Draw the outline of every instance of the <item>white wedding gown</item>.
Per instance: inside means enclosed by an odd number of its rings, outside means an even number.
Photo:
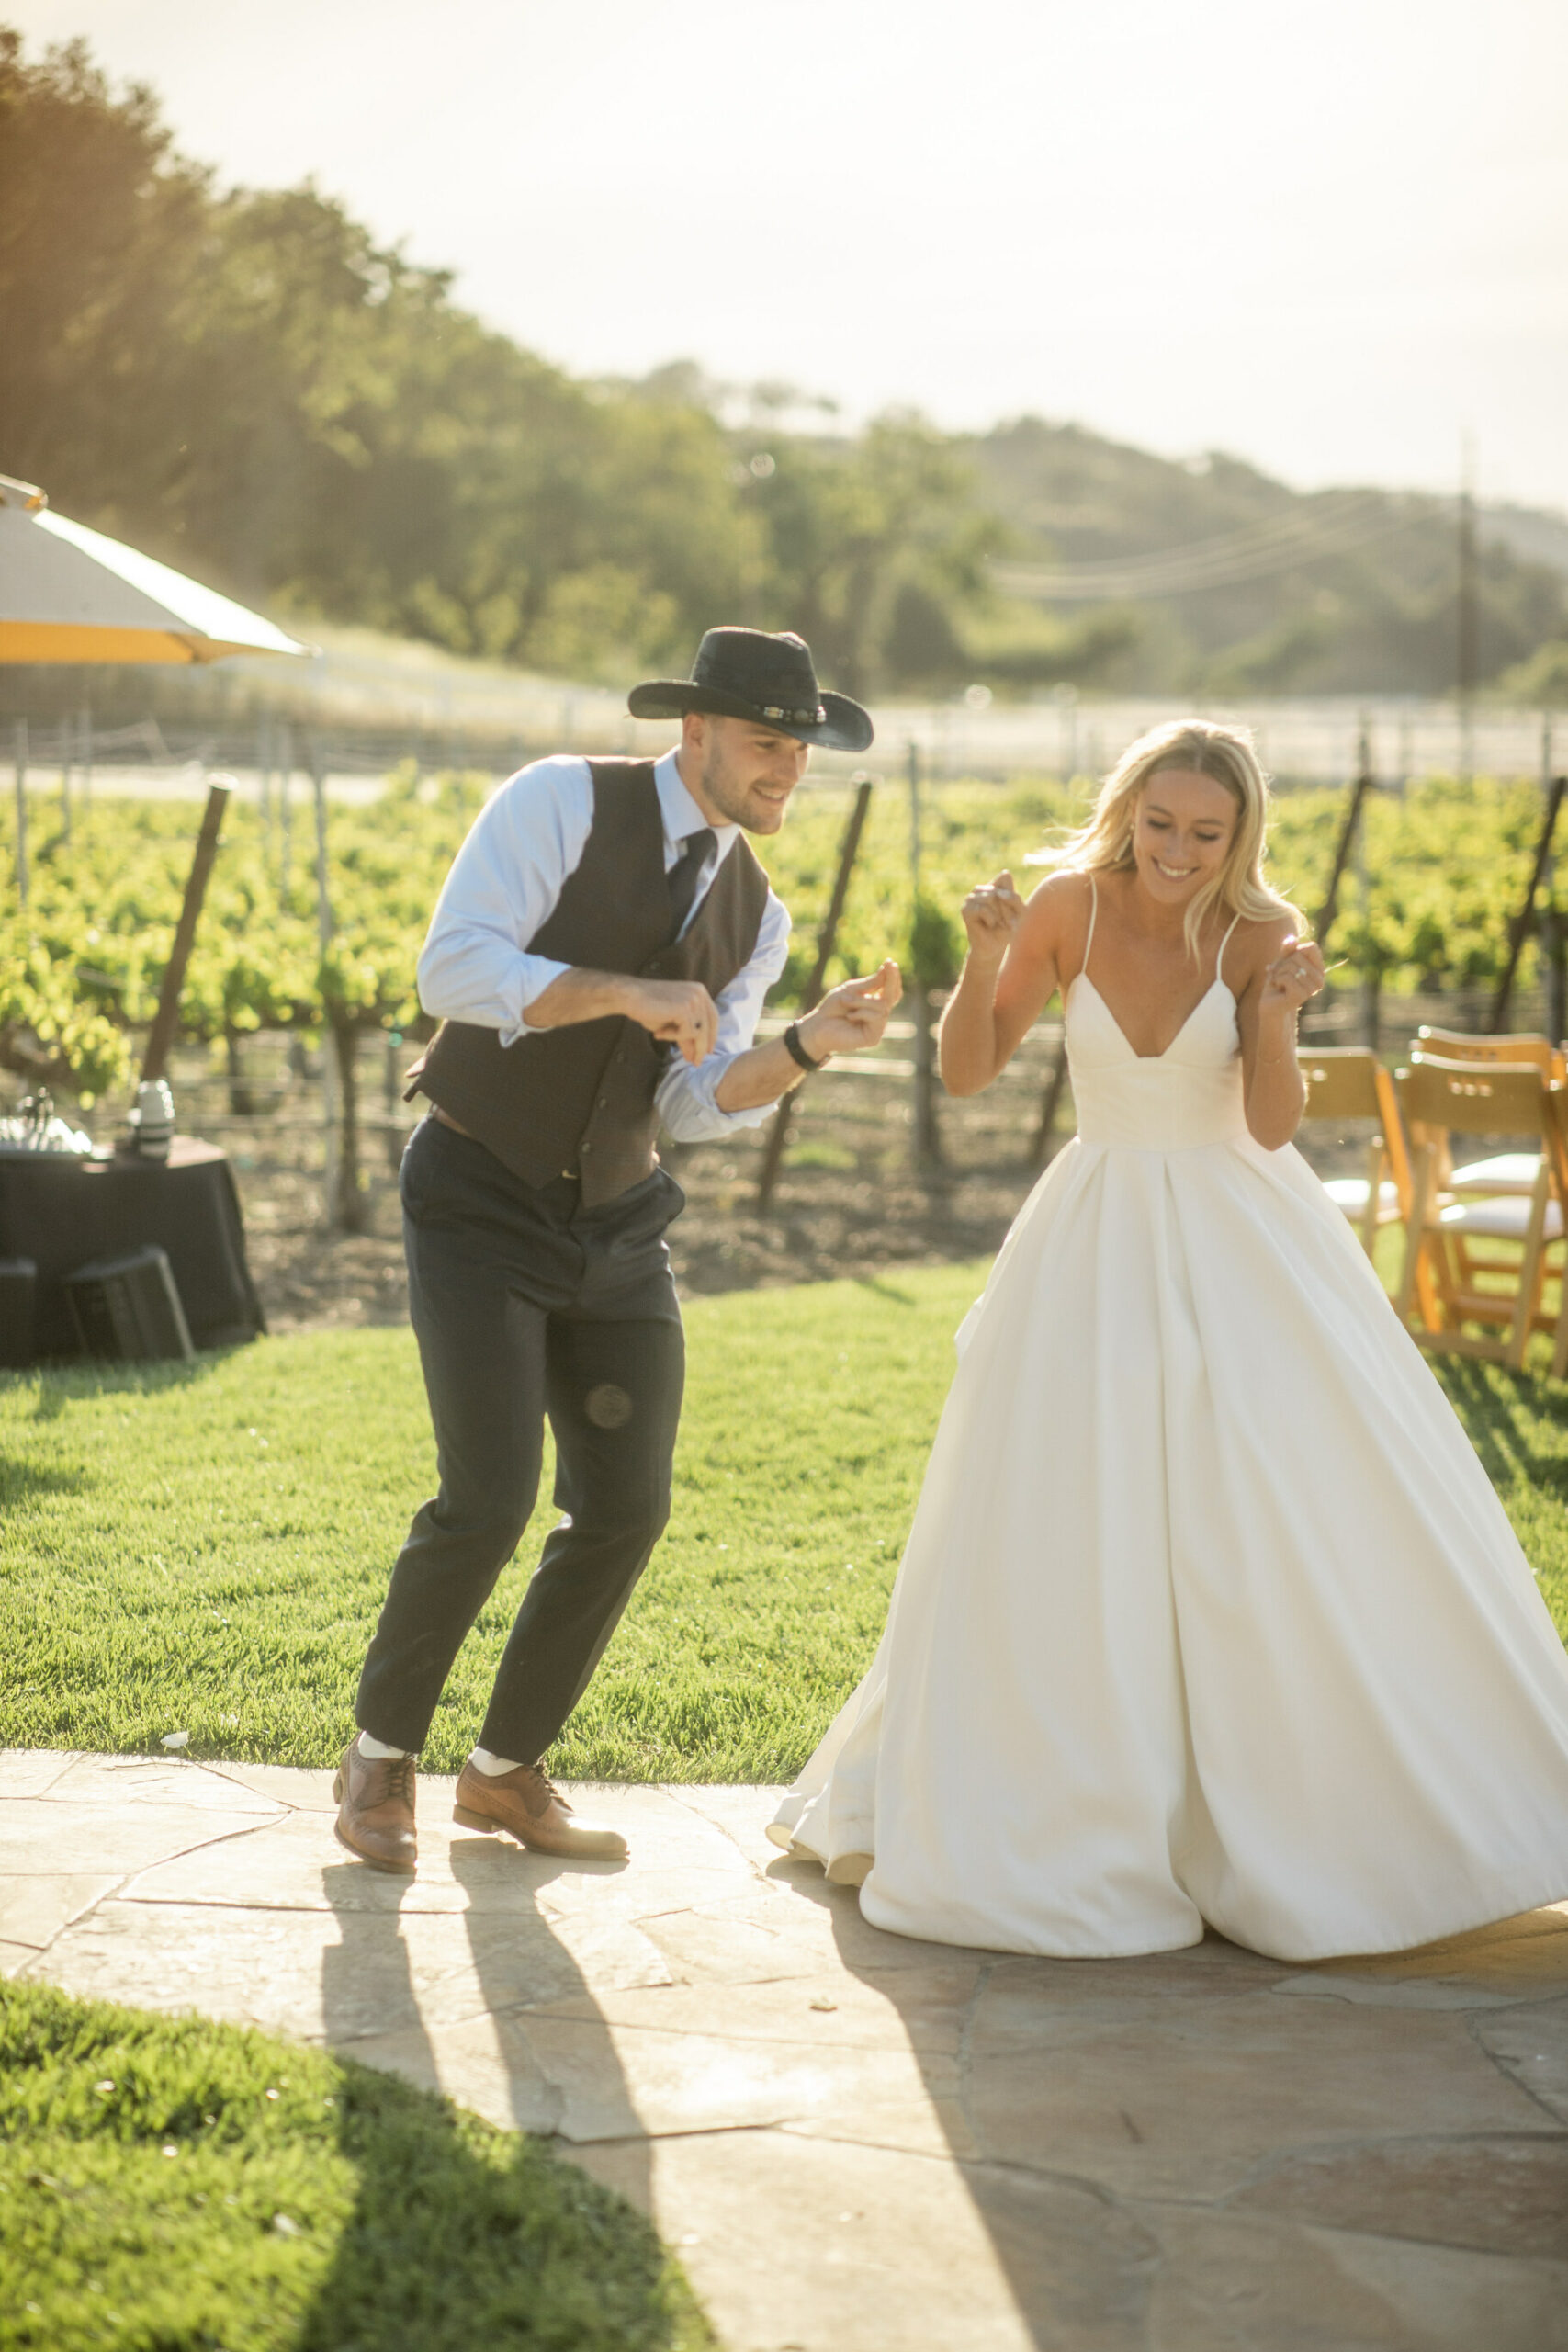
[[[881,1928],[955,1944],[1068,1957],[1138,1954],[1197,1942],[1206,1922],[1240,1944],[1292,1961],[1405,1948],[1568,1896],[1568,1660],[1507,1519],[1455,1416],[1347,1224],[1293,1148],[1264,1150],[1246,1129],[1235,999],[1218,976],[1165,1055],[1137,1057],[1086,970],[1065,1008],[1079,1131],[1022,1208],[959,1339],[959,1359],[875,1661],[782,1805],[770,1835],[841,1878],[860,1879],[863,1914]]]

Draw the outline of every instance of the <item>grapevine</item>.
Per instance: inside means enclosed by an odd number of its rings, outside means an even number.
[[[332,1047],[340,1075],[340,1218],[353,1223],[358,1185],[355,1046],[367,1031],[420,1031],[416,960],[441,884],[490,784],[479,775],[447,775],[423,785],[405,767],[370,806],[330,807],[326,864],[329,934],[323,944],[310,813],[295,805],[290,870],[283,872],[283,831],[249,800],[231,806],[180,1007],[183,1035],[229,1048],[232,1074],[245,1035],[285,1029]],[[48,832],[47,799],[33,802],[30,885],[25,906],[17,898],[12,811],[0,815],[0,1067],[90,1104],[132,1077],[136,1034],[151,1021],[177,918],[196,828],[189,804],[104,797],[76,814],[69,840]],[[1430,993],[1495,981],[1528,876],[1540,820],[1540,791],[1533,783],[1434,780],[1368,801],[1363,848],[1345,878],[1331,953],[1346,959],[1333,987],[1371,983]],[[829,980],[874,966],[886,953],[936,967],[957,947],[952,915],[968,888],[1007,865],[1028,888],[1024,860],[1082,819],[1089,786],[947,785],[929,794],[921,826],[921,904],[911,899],[908,808],[900,787],[886,783],[874,798]],[[833,786],[803,792],[781,836],[760,846],[796,925],[776,1003],[788,1005],[801,987],[832,878],[848,793]],[[1307,790],[1280,797],[1272,831],[1270,878],[1312,920],[1322,896],[1345,800],[1335,791]],[[1542,906],[1568,914],[1568,877],[1550,880]],[[1533,941],[1517,976],[1522,989],[1535,979]]]

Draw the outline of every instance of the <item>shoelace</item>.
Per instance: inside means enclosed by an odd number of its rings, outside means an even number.
[[[536,1766],[534,1770],[534,1778],[547,1801],[554,1801],[563,1811],[570,1812],[572,1808],[550,1779]]]
[[[385,1762],[388,1776],[383,1798],[378,1801],[382,1802],[395,1798],[412,1806],[414,1789],[415,1758],[410,1756],[400,1758],[379,1759]]]

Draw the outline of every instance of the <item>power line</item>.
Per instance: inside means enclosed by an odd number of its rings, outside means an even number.
[[[991,565],[991,579],[1005,592],[1046,602],[1093,602],[1151,599],[1268,576],[1303,561],[1348,551],[1407,526],[1409,518],[1392,511],[1381,492],[1354,492],[1338,499],[1330,509],[1280,517],[1210,539],[1116,562],[1055,567],[1001,561]]]

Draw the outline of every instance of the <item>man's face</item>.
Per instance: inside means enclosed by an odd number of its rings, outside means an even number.
[[[770,834],[781,829],[789,799],[807,770],[810,748],[793,737],[739,718],[693,712],[684,718],[681,763],[682,777],[706,815],[713,820],[737,823],[752,833]]]

